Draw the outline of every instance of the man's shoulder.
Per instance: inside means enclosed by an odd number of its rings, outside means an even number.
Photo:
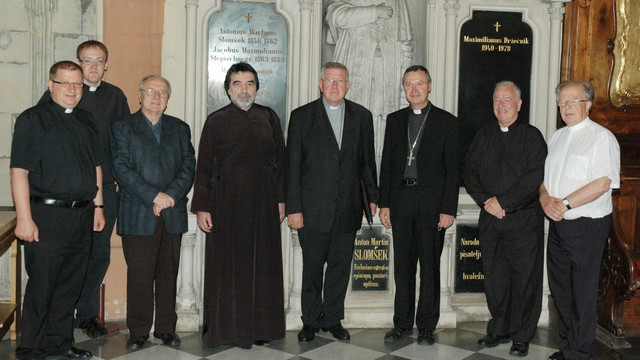
[[[431,107],[430,112],[431,112],[436,116],[441,117],[441,118],[453,121],[457,119],[457,117],[451,113],[443,109],[436,106],[432,103],[431,102]]]
[[[371,113],[367,108],[360,104],[353,101],[347,100],[349,99],[344,99],[345,103],[345,105],[349,110],[349,108],[353,111],[357,113],[362,113],[369,114]]]

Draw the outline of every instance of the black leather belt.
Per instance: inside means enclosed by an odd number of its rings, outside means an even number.
[[[414,186],[418,185],[418,180],[416,179],[411,178],[409,179],[403,179],[402,181],[403,185],[408,186]]]
[[[93,200],[77,201],[67,201],[38,197],[32,196],[34,197],[30,197],[31,202],[35,203],[39,203],[51,206],[67,208],[79,208],[87,206]]]

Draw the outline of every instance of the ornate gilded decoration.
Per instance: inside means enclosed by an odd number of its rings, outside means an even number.
[[[618,0],[615,7],[616,31],[616,35],[613,45],[613,52],[614,62],[609,84],[609,98],[612,105],[616,107],[626,107],[632,105],[640,105],[640,27],[637,26],[640,21],[640,8],[635,0]]]

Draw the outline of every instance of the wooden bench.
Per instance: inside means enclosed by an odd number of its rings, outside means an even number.
[[[16,222],[15,212],[0,209],[0,257],[11,248],[10,257],[11,255],[10,266],[11,276],[10,285],[10,297],[9,301],[0,301],[0,338],[1,340],[10,329],[11,331],[10,339],[15,341],[20,330],[21,304],[21,274],[22,270],[21,261],[21,248],[14,233]]]

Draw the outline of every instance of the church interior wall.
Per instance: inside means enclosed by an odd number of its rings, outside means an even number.
[[[105,79],[123,88],[133,112],[137,110],[137,83],[142,76],[152,72],[160,73],[171,81],[174,90],[166,113],[185,120],[191,126],[194,146],[198,145],[200,131],[206,117],[206,59],[208,18],[221,7],[222,0],[159,0],[145,1],[123,0],[95,1],[83,0],[32,0],[27,3],[56,3],[56,10],[51,26],[53,43],[51,60],[74,59],[77,44],[89,38],[103,39],[110,51],[110,68]],[[474,9],[500,9],[523,12],[536,37],[534,60],[536,76],[532,91],[532,121],[545,134],[547,126],[548,90],[556,85],[548,83],[548,71],[559,71],[549,67],[550,50],[544,46],[550,38],[548,2],[520,0],[407,0],[415,40],[413,62],[425,64],[431,71],[434,87],[430,100],[442,108],[451,89],[456,90],[457,85],[446,84],[447,71],[455,71],[457,59],[445,59],[445,45],[457,46],[459,29]],[[34,63],[29,32],[30,17],[23,0],[2,0],[3,6],[10,10],[0,13],[0,92],[0,205],[12,206],[8,171],[12,127],[16,116],[38,99],[44,87],[32,79]],[[326,43],[325,9],[328,1],[253,0],[275,4],[276,10],[288,20],[289,59],[287,73],[287,112],[318,97],[318,70],[322,62],[330,59],[333,47]],[[287,227],[283,226],[283,256],[285,263],[285,290],[288,295],[286,302],[290,308],[299,307],[299,298],[295,298],[295,284],[301,268],[292,245],[296,240]],[[197,295],[196,308],[201,300],[203,237],[199,231],[190,265],[195,271],[192,279]],[[117,298],[109,300],[114,307],[107,309],[107,319],[124,318],[124,300]],[[448,16],[445,7],[449,4],[458,4],[454,19],[456,34],[447,33]],[[108,274],[107,286],[122,286],[125,282],[121,272]],[[391,317],[382,310],[379,326],[389,325]],[[114,256],[110,270],[124,268],[123,262]],[[195,52],[190,52],[186,39],[195,34]],[[469,197],[462,196],[460,201],[470,207],[475,206]],[[306,39],[300,31],[306,24],[310,27]],[[195,221],[190,221],[190,232],[196,233]],[[39,66],[48,68],[52,64],[40,62]],[[186,82],[193,74],[195,79],[193,84]],[[300,62],[307,55],[310,61]],[[373,311],[365,306],[362,312]],[[186,97],[190,90],[194,98]],[[456,114],[456,108],[446,109]],[[309,7],[303,12],[301,4]],[[191,18],[189,11],[196,12]],[[452,291],[445,287],[444,293]]]

